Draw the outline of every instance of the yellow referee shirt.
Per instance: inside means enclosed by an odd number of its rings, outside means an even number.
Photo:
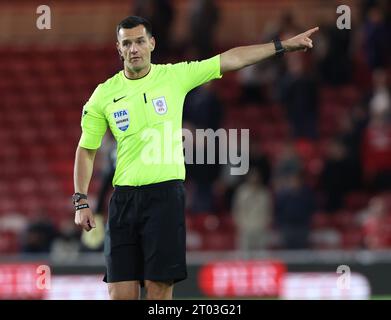
[[[98,149],[108,126],[117,142],[117,159],[113,185],[126,186],[137,186],[177,179],[185,180],[185,171],[181,129],[182,125],[182,113],[184,100],[187,93],[194,88],[216,78],[221,78],[220,67],[220,54],[206,60],[162,65],[151,64],[151,68],[148,74],[142,78],[134,80],[127,79],[122,71],[98,86],[84,107],[81,121],[82,133],[79,146],[88,149]]]

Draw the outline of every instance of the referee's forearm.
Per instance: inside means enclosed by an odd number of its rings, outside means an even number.
[[[74,184],[75,192],[79,192],[84,194],[88,194],[88,189],[92,175],[93,170],[93,166],[96,153],[97,150],[90,150],[80,147],[78,147],[76,151],[74,169]]]
[[[245,46],[237,47],[229,50],[225,52],[220,55],[221,63],[221,73],[237,70],[242,68],[262,61],[274,55],[276,51],[273,43],[267,43],[269,44],[264,44]]]

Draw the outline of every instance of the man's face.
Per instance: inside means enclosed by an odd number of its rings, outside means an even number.
[[[151,60],[151,53],[155,46],[155,39],[149,36],[145,29],[144,25],[140,25],[130,29],[120,29],[118,35],[117,48],[121,56],[123,57],[125,66],[128,70],[137,73],[146,68],[149,68]]]

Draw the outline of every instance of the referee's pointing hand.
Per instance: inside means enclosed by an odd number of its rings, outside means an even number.
[[[294,37],[289,39],[282,42],[283,47],[288,51],[305,51],[314,47],[311,39],[310,36],[315,32],[319,30],[319,27],[315,27]]]
[[[84,230],[89,231],[94,228],[96,227],[94,216],[91,209],[89,208],[83,208],[85,209],[78,210],[76,211],[75,216],[75,224],[83,227]]]

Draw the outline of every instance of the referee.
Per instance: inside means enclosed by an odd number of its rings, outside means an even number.
[[[151,54],[155,47],[155,41],[150,23],[142,17],[130,16],[120,22],[117,28],[117,48],[124,67],[121,71],[97,87],[83,109],[81,122],[82,134],[75,154],[74,177],[75,192],[72,198],[75,206],[75,223],[88,231],[95,227],[94,215],[88,205],[87,193],[93,170],[94,159],[108,126],[117,142],[117,163],[113,181],[115,189],[109,204],[109,216],[105,233],[104,251],[106,266],[104,281],[108,283],[110,299],[140,299],[140,286],[146,286],[146,299],[172,299],[174,283],[186,279],[187,275],[185,250],[186,242],[185,219],[184,215],[185,199],[183,182],[185,178],[184,158],[181,137],[177,136],[182,126],[182,109],[185,96],[192,89],[214,79],[221,78],[225,72],[237,70],[275,55],[282,55],[286,52],[312,49],[311,34],[319,29],[315,28],[285,41],[276,40],[268,44],[237,47],[205,60],[161,65],[151,63]],[[151,149],[151,138],[158,136],[160,144]],[[162,161],[168,150],[174,161]],[[167,140],[167,131],[172,134]]]

